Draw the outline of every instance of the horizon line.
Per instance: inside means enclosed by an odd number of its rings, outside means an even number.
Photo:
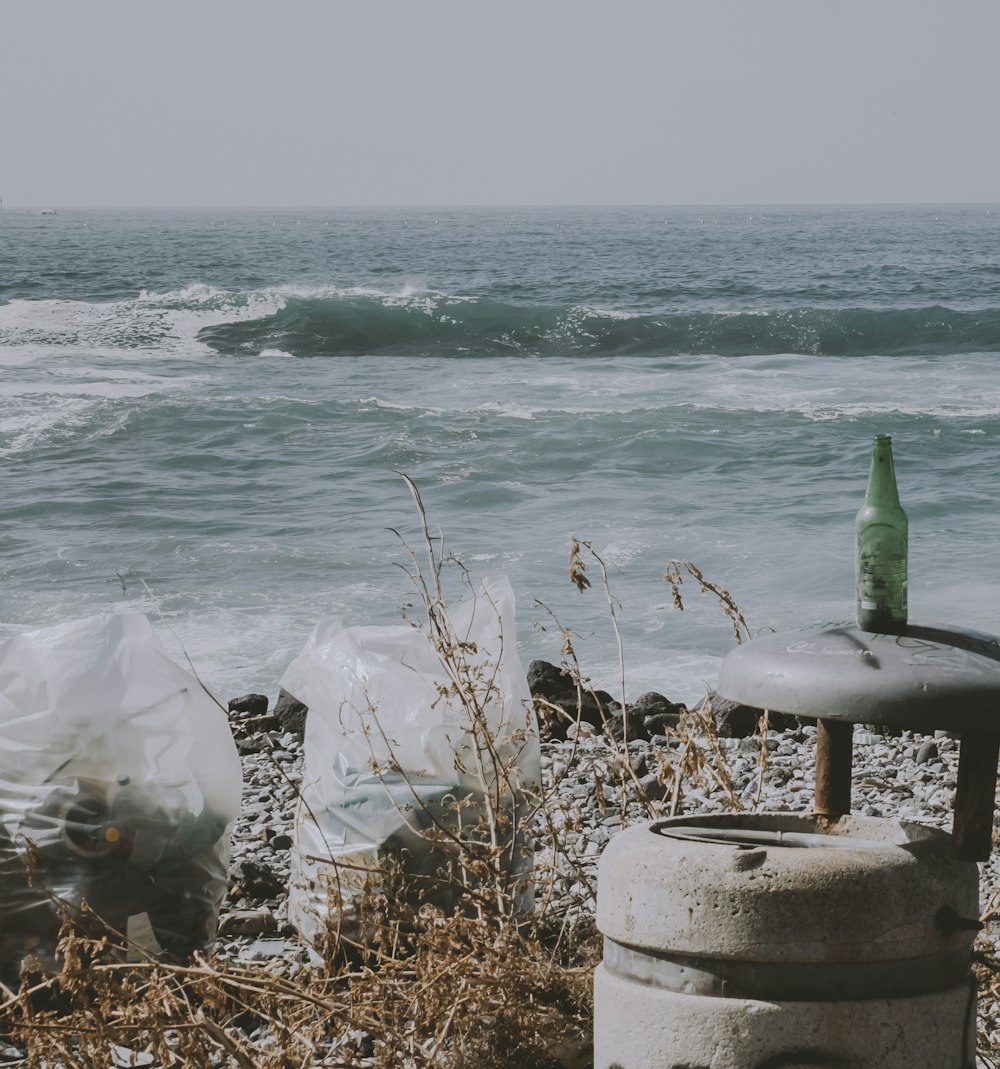
[[[517,210],[590,209],[595,210],[682,209],[760,209],[938,207],[987,207],[1000,206],[1000,201],[970,200],[830,201],[777,201],[687,202],[569,203],[565,202],[505,203],[422,203],[248,204],[79,204],[51,202],[26,203],[5,201],[0,195],[3,210],[53,210],[76,211],[82,210],[119,211],[139,210],[152,211],[303,211],[452,210]]]

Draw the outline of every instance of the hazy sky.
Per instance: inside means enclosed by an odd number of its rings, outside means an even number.
[[[6,206],[110,206],[787,203],[1000,201],[1000,2],[993,0],[449,0],[0,0],[0,194]]]

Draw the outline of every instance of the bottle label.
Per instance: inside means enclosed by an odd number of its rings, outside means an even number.
[[[858,595],[861,607],[866,610],[887,613],[894,619],[905,619],[907,612],[907,563],[905,559],[873,561],[869,560],[861,560]]]

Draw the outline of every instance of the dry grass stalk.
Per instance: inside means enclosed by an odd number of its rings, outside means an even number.
[[[8,997],[2,1008],[8,1038],[28,1051],[29,1065],[54,1069],[111,1064],[116,1046],[148,1054],[165,1066],[282,1069],[364,1065],[496,1069],[518,1066],[561,1067],[587,1050],[591,1031],[590,972],[600,946],[592,927],[567,915],[567,898],[546,885],[546,864],[535,867],[539,909],[525,916],[523,877],[511,877],[533,834],[553,837],[548,864],[559,854],[557,823],[541,813],[539,786],[525,783],[516,759],[526,743],[524,725],[506,724],[497,732],[489,710],[499,697],[499,666],[455,627],[446,605],[443,577],[446,568],[461,568],[431,536],[420,495],[408,479],[420,516],[427,563],[411,552],[408,570],[423,608],[422,630],[437,652],[446,676],[437,698],[461,708],[469,740],[455,749],[456,766],[482,788],[479,805],[458,797],[431,809],[414,789],[406,807],[420,826],[426,854],[442,861],[436,869],[415,871],[408,858],[386,859],[377,871],[337,872],[344,893],[363,892],[349,903],[361,919],[352,945],[337,928],[341,911],[334,909],[323,967],[271,973],[262,968],[199,960],[184,966],[147,961],[129,966],[115,959],[115,933],[88,932],[68,923],[60,946],[62,969],[56,976],[25,976],[21,991]],[[403,774],[375,709],[369,709],[370,743],[377,772]]]
[[[441,575],[452,560],[432,540],[418,492],[408,479],[420,513],[428,563],[422,571],[412,552],[410,573],[424,609],[427,631],[449,675],[441,699],[461,702],[473,730],[485,731],[469,757],[482,779],[488,809],[469,827],[426,812],[425,840],[447,860],[438,871],[417,878],[401,863],[366,872],[359,904],[363,937],[350,947],[333,926],[322,968],[241,965],[197,958],[184,966],[152,961],[124,964],[115,952],[116,937],[87,915],[65,926],[59,947],[62,969],[54,976],[25,970],[20,991],[0,995],[0,1015],[7,1040],[25,1049],[28,1069],[89,1069],[114,1063],[124,1049],[151,1056],[152,1064],[187,1069],[354,1069],[362,1065],[388,1069],[567,1069],[585,1066],[592,1025],[591,972],[600,955],[600,941],[592,922],[593,858],[585,863],[566,846],[569,833],[579,830],[579,814],[552,783],[523,814],[510,804],[510,792],[522,789],[504,739],[490,737],[486,708],[496,688],[496,673],[451,625]],[[681,811],[686,785],[700,782],[722,789],[729,806],[740,808],[710,706],[685,712],[659,752],[658,778],[670,788],[661,802],[645,796],[626,739],[610,742],[614,777],[592,770],[595,796],[615,788],[623,822]],[[981,993],[981,1050],[999,1050],[1000,965],[985,948],[975,958]],[[532,873],[536,891],[536,912],[525,917],[510,879],[510,859],[525,844],[529,824],[542,845]],[[738,640],[750,632],[731,596],[687,562],[674,561],[668,574],[680,609],[681,567],[706,591],[721,599]],[[588,563],[597,561],[618,634],[605,566],[588,542],[574,540],[569,574],[580,591],[589,590]],[[570,631],[561,627],[563,666],[580,696],[597,694],[578,664]],[[983,919],[1000,910],[999,890]],[[437,905],[442,889],[448,890],[449,909]],[[578,742],[586,729],[578,722],[573,736]],[[566,767],[579,767],[573,752]]]
[[[664,727],[669,746],[656,751],[658,785],[667,788],[666,802],[649,798],[635,769],[628,736],[628,717],[623,715],[620,741],[608,730],[610,714],[588,677],[583,674],[572,641],[572,634],[546,605],[539,603],[552,616],[563,637],[561,668],[576,686],[578,710],[585,692],[598,706],[617,769],[618,802],[624,824],[632,813],[642,820],[680,813],[686,786],[720,787],[731,809],[744,808],[735,790],[725,754],[720,742],[710,700],[693,710],[684,710],[676,727]],[[569,578],[581,593],[592,587],[587,567],[594,562],[599,570],[617,648],[622,713],[626,710],[624,652],[618,622],[618,604],[611,592],[606,563],[589,540],[571,539],[569,559]],[[749,626],[734,599],[725,589],[709,581],[693,563],[672,560],[664,578],[671,583],[675,607],[683,609],[680,587],[683,581],[682,568],[698,582],[701,592],[714,594],[733,623],[737,642],[750,635]],[[761,770],[757,794],[759,798],[766,764],[766,719],[760,726],[761,748]],[[564,718],[570,716],[563,710],[559,711]]]
[[[664,574],[664,580],[671,588],[673,604],[678,611],[684,611],[684,606],[681,589],[685,572],[695,580],[701,594],[710,593],[717,599],[721,609],[730,620],[732,624],[736,644],[741,644],[744,638],[750,639],[752,635],[749,626],[733,596],[728,590],[706,579],[700,569],[689,561],[673,559],[669,563]]]

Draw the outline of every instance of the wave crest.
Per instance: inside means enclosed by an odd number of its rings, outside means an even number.
[[[252,356],[273,348],[297,356],[364,355],[500,356],[505,355],[548,356],[812,355],[819,356],[915,355],[1000,351],[1000,308],[969,312],[934,306],[904,310],[828,309],[805,308],[764,312],[697,312],[678,314],[626,314],[578,306],[550,307],[517,306],[485,299],[426,294],[394,296],[352,292],[317,296],[287,296],[282,307],[263,317],[211,325],[199,332],[199,340],[221,353]]]
[[[937,305],[894,310],[802,307],[759,311],[706,311],[634,313],[576,305],[534,306],[410,289],[391,294],[358,289],[304,289],[287,286],[243,293],[196,284],[168,293],[143,292],[134,300],[95,304],[73,301],[13,301],[0,305],[0,343],[6,347],[22,345],[81,345],[131,349],[145,348],[194,356],[207,348],[226,355],[334,356],[338,355],[465,356],[745,356],[798,355],[843,357],[877,355],[917,356],[1000,351],[1000,308],[957,310]]]

